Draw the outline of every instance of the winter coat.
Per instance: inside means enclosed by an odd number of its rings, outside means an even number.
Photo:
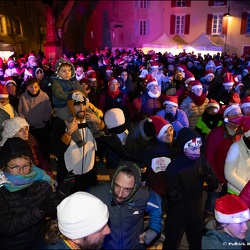
[[[0,249],[31,249],[37,242],[39,238],[43,236],[43,229],[45,221],[44,218],[44,214],[40,212],[38,206],[49,196],[53,197],[57,194],[52,191],[50,184],[44,181],[35,181],[28,187],[19,191],[14,192],[10,192],[4,187],[0,187]]]
[[[232,236],[225,232],[213,230],[209,230],[203,238],[202,241],[202,249],[206,250],[207,249],[231,249],[235,250],[239,249],[243,249],[244,244],[243,240],[236,238]],[[245,239],[246,240],[245,244],[250,242],[250,236],[249,232],[248,232]]]
[[[226,157],[224,170],[225,176],[228,182],[227,187],[228,185],[228,190],[230,193],[232,192],[238,195],[250,179],[250,151],[247,147],[243,140],[244,136],[242,136],[240,140],[232,144],[230,147]]]

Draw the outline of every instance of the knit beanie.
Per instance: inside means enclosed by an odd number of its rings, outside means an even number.
[[[27,142],[22,139],[18,137],[15,137],[7,139],[3,146],[1,151],[0,152],[0,169],[6,166],[9,161],[16,158],[26,156],[30,157],[31,160],[33,160],[33,155],[30,147]]]
[[[70,239],[79,239],[85,237],[94,233],[101,229],[105,226],[107,222],[109,217],[109,213],[107,207],[101,200],[89,193],[79,191],[69,196],[62,201],[57,207],[58,227],[61,233]]]

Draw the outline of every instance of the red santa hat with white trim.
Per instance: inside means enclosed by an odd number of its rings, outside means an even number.
[[[96,81],[96,74],[93,70],[93,72],[90,72],[88,75],[88,80],[92,81]]]
[[[241,99],[241,103],[240,108],[250,107],[250,96],[245,96]]]
[[[8,98],[9,96],[9,95],[6,85],[2,84],[0,84],[0,98]]]
[[[108,65],[106,68],[106,72],[108,72],[112,73],[113,71],[111,65]]]
[[[207,79],[207,77],[212,76],[214,79],[214,73],[210,70],[205,70],[204,74],[204,78]]]
[[[16,82],[14,80],[11,76],[7,76],[9,77],[4,78],[5,85],[9,85],[7,84],[12,83],[16,86],[17,86]]]
[[[207,104],[206,108],[210,107],[214,107],[214,113],[217,113],[220,109],[219,103],[215,100],[214,99],[210,99],[208,104]]]
[[[229,72],[227,72],[224,77],[223,82],[223,86],[233,86],[234,84],[233,74]]]
[[[164,99],[163,105],[171,105],[177,107],[178,107],[178,96],[172,96],[166,95]]]
[[[241,127],[242,127],[243,131],[245,137],[249,137],[250,135],[250,116],[243,116],[236,118],[229,121],[235,123]]]
[[[158,84],[156,78],[154,78],[151,74],[147,74],[144,80],[144,83],[148,89],[151,85],[157,85],[158,87]]]
[[[248,221],[250,218],[250,212],[248,207],[246,203],[240,199],[237,195],[233,194],[228,194],[216,200],[215,209],[215,217],[218,222],[227,224],[228,223],[240,223]]]
[[[118,82],[117,81],[117,79],[113,78],[115,77],[110,77],[108,81],[108,86],[112,83]]]
[[[229,100],[229,105],[240,105],[241,100],[239,94],[237,92],[233,92],[231,95],[231,96]]]
[[[185,86],[187,87],[189,82],[191,81],[195,81],[195,78],[193,74],[189,71],[185,71],[184,82],[185,82]]]
[[[152,121],[153,122],[156,133],[157,138],[160,138],[169,127],[172,126],[169,122],[166,121],[163,117],[159,116],[155,115],[157,116],[150,116],[150,118]]]
[[[196,88],[200,88],[199,89],[203,88],[201,83],[199,82],[201,81],[196,80],[195,81],[191,81],[190,83],[192,87],[192,90]]]
[[[153,68],[159,68],[160,65],[159,64],[157,61],[154,61],[152,62],[150,67]]]

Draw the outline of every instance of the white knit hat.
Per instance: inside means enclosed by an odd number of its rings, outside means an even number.
[[[2,137],[2,141],[0,142],[0,146],[2,146],[7,139],[10,138],[14,137],[14,136],[20,129],[24,127],[29,126],[29,125],[25,119],[21,117],[13,117],[13,118],[5,120],[2,125],[3,125]]]
[[[79,239],[92,234],[96,232],[105,226],[107,222],[109,217],[109,213],[107,207],[101,200],[89,193],[83,192],[76,192],[63,200],[57,207],[58,226],[61,233],[70,239]]]

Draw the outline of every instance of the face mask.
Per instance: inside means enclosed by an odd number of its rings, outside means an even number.
[[[196,160],[200,157],[200,153],[196,154],[191,154],[187,152],[185,152],[185,154],[188,158],[192,160]]]

